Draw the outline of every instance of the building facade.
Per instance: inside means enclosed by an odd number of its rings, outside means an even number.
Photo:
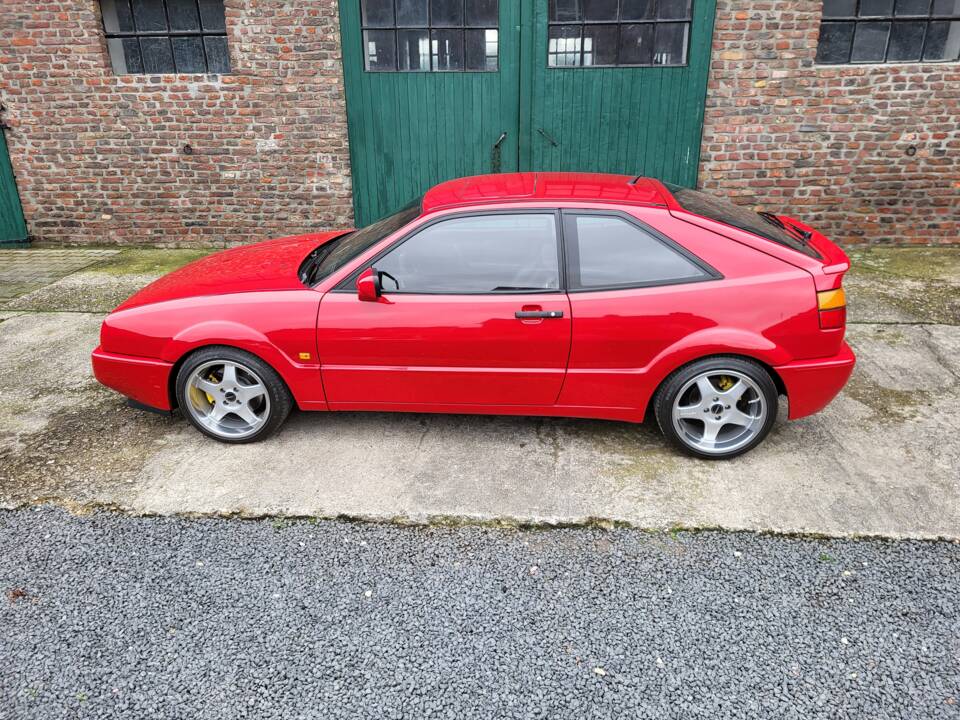
[[[72,244],[227,245],[375,220],[439,180],[461,175],[514,170],[603,170],[650,175],[801,217],[840,242],[960,243],[960,0],[384,0],[51,0],[0,3],[0,97],[9,165],[0,146],[0,241],[26,232],[35,241]]]

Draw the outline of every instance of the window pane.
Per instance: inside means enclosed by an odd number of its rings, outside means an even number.
[[[691,5],[690,0],[659,0],[658,7],[658,17],[662,19],[688,19],[691,14]]]
[[[897,22],[892,25],[889,48],[887,57],[889,61],[916,61],[920,59],[926,25],[926,22]]]
[[[930,0],[896,0],[895,9],[896,16],[927,16],[930,6]]]
[[[422,30],[399,30],[397,34],[399,70],[404,71],[430,71],[430,53],[429,30]]]
[[[139,41],[135,38],[111,38],[107,41],[111,58],[111,62],[114,72],[120,75],[125,74],[142,73],[143,69],[139,45]]]
[[[654,17],[655,5],[654,0],[621,0],[621,20],[632,20],[649,19]]]
[[[930,61],[956,61],[960,55],[960,21],[949,22],[945,21],[935,21],[929,23],[926,43],[924,51],[923,60]]]
[[[195,0],[167,0],[167,15],[170,25],[171,31],[192,31],[196,32],[200,30],[200,21],[197,9],[197,4]],[[174,51],[176,56],[176,47]]]
[[[454,71],[463,69],[463,30],[436,30],[431,32],[432,44],[433,69],[439,71]]]
[[[163,3],[156,0],[132,0],[132,8],[136,26],[139,31],[166,31],[167,27],[166,18]],[[146,55],[146,49],[144,49],[144,55]]]
[[[230,72],[230,62],[227,41],[226,37],[220,36],[208,36],[203,38],[207,61],[207,68],[206,72],[213,74],[225,74]]]
[[[104,26],[107,33],[128,32],[134,31],[134,26],[133,17],[128,0],[101,0],[101,8]]]
[[[823,7],[823,17],[852,17],[856,15],[856,0],[824,0]]]
[[[687,38],[689,26],[687,23],[658,23],[655,30],[654,53],[653,63],[657,65],[683,65],[686,61]]]
[[[466,25],[474,27],[497,27],[499,24],[498,9],[498,0],[467,0],[466,5]]]
[[[149,74],[168,73],[175,72],[169,37],[141,37],[140,41],[143,60],[144,72]]]
[[[583,14],[585,20],[596,21],[617,21],[617,8],[618,0],[582,0]]]
[[[549,7],[549,19],[552,21],[574,21],[581,20],[582,18],[579,0],[550,0]]]
[[[850,51],[854,28],[854,22],[825,22],[821,24],[816,59],[818,63],[834,64],[839,63],[845,63],[849,61]]]
[[[393,71],[397,70],[395,35],[393,30],[365,30],[364,35],[364,40],[366,64],[366,69],[373,71]]]
[[[936,16],[960,16],[960,0],[933,0],[932,14]]]
[[[171,41],[176,69],[177,73],[206,73],[206,65],[202,38],[198,36],[191,37],[172,37]]]
[[[203,29],[207,31],[225,31],[225,17],[223,0],[199,0],[200,15]]]
[[[498,67],[498,29],[482,29],[478,30],[470,29],[465,32],[465,53],[467,70],[480,70],[495,71]]]
[[[432,26],[459,26],[463,24],[463,0],[431,0],[431,18]]]
[[[556,67],[580,66],[581,26],[549,26],[548,53],[548,65]]]
[[[579,286],[585,288],[643,284],[701,277],[705,274],[700,268],[641,229],[619,218],[594,216],[577,216],[575,220],[576,228],[576,246],[574,257],[579,259]]]
[[[553,214],[523,214],[450,219],[428,227],[400,245],[376,263],[376,269],[388,272],[398,280],[400,292],[419,293],[447,293],[451,294],[532,291],[536,290],[551,291],[559,289],[559,277],[555,219]],[[384,290],[386,294],[397,290],[390,278],[384,278]]]
[[[394,26],[393,0],[361,0],[362,25],[369,27],[390,27]]]
[[[635,25],[625,24],[621,26],[619,65],[648,65],[652,63],[653,53],[653,36],[654,26],[650,24],[641,24]]]
[[[851,62],[883,62],[890,28],[890,22],[860,22],[857,26],[854,36],[853,46],[851,56]]]
[[[860,0],[859,17],[888,17],[892,14],[893,6],[893,0]]]
[[[618,30],[616,25],[585,25],[583,32],[583,66],[610,66],[616,64]]]
[[[398,27],[427,27],[429,23],[428,12],[428,0],[396,0],[396,23]]]

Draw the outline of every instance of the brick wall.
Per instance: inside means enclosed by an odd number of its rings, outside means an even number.
[[[853,66],[820,66],[814,65],[822,1],[814,0],[719,0],[704,129],[700,183],[705,190],[722,191],[740,202],[780,209],[808,221],[838,241],[889,243],[960,243],[960,63]]]
[[[7,138],[29,229],[35,240],[62,243],[146,243],[168,245],[216,245],[246,242],[284,234],[350,224],[352,213],[336,0],[225,0],[232,75],[221,76],[114,76],[103,36],[98,0],[47,0],[41,3],[6,0],[0,3],[0,98],[6,107]]]

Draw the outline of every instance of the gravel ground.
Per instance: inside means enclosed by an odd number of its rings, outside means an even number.
[[[469,528],[407,528],[334,522],[135,518],[107,512],[81,518],[46,508],[0,513],[0,718],[228,718],[571,717],[944,718],[960,715],[960,545],[954,543],[824,540],[713,532],[664,534],[625,530],[577,529],[522,531]]]

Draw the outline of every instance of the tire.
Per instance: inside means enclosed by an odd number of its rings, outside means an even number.
[[[175,385],[176,397],[182,413],[200,432],[221,442],[235,444],[256,442],[270,436],[278,430],[289,414],[293,405],[291,394],[277,372],[261,359],[250,353],[227,346],[210,346],[196,351],[185,360],[178,371]]]
[[[678,448],[690,455],[711,459],[728,459],[745,453],[760,443],[770,431],[776,419],[778,407],[777,387],[768,371],[758,363],[741,357],[717,356],[693,362],[675,371],[665,379],[654,396],[654,414],[662,433]]]

